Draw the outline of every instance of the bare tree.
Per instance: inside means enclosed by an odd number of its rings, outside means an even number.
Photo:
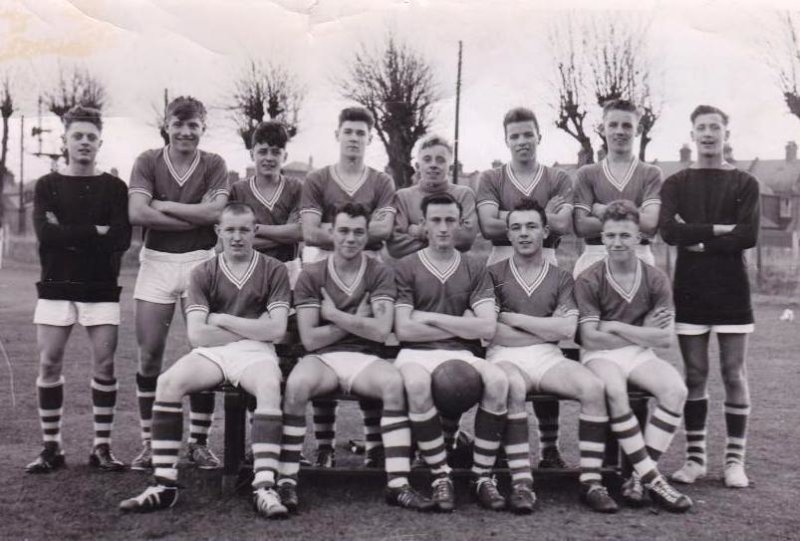
[[[9,132],[9,119],[12,115],[15,109],[11,90],[9,77],[6,75],[1,84],[3,89],[0,92],[0,114],[2,117],[2,138],[0,141],[0,227],[2,227],[4,220],[4,207],[2,203],[2,197],[4,192],[7,170],[6,165],[7,159]]]
[[[151,105],[154,122],[153,126],[157,128],[165,146],[169,145],[169,136],[166,130],[166,113],[169,101],[168,89],[164,89],[163,103],[161,106],[153,104]]]
[[[800,12],[784,11],[775,14],[776,27],[767,31],[763,44],[767,63],[772,69],[778,86],[783,95],[786,104],[791,114],[800,119]]]
[[[373,49],[363,43],[347,65],[346,75],[334,81],[343,97],[360,104],[371,112],[375,119],[375,130],[384,146],[389,160],[389,168],[398,188],[409,186],[412,182],[414,170],[411,164],[413,147],[431,126],[434,106],[440,99],[431,62],[421,54],[389,32],[379,48]]]
[[[105,86],[101,81],[89,72],[87,68],[75,67],[68,71],[63,68],[59,68],[59,81],[54,88],[42,94],[43,102],[52,113],[62,119],[68,110],[78,104],[102,110],[106,104],[107,98]]]
[[[251,136],[257,125],[266,118],[278,121],[284,124],[291,138],[297,134],[299,122],[299,113],[306,95],[306,89],[286,67],[275,64],[263,65],[252,59],[236,82],[233,97],[233,103],[227,108],[233,112],[238,131],[248,151],[251,147]]]
[[[584,55],[583,44],[578,35],[579,31],[569,14],[566,18],[552,24],[548,33],[548,39],[556,75],[552,85],[557,96],[557,102],[554,106],[557,112],[556,127],[566,132],[579,143],[578,166],[594,162],[594,154],[591,138],[585,126],[587,114],[587,109],[584,97],[586,90],[586,68],[582,59]]]

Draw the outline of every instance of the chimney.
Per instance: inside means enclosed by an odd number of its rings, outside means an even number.
[[[795,141],[789,141],[785,147],[785,158],[787,162],[793,162],[797,160],[797,156],[798,146]]]
[[[687,164],[691,162],[691,155],[692,151],[688,144],[684,143],[680,149],[679,153],[680,155],[680,162]]]
[[[492,161],[491,166],[493,169],[500,168],[503,164],[502,160],[496,159]]]
[[[733,155],[733,150],[732,146],[728,143],[725,143],[723,150],[723,155],[724,159],[729,163],[732,163],[736,161]]]

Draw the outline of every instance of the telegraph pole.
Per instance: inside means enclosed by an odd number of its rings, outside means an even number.
[[[462,64],[462,41],[459,39],[458,46],[458,64],[457,71],[456,94],[455,124],[454,147],[453,180],[453,184],[458,184],[459,162],[458,154],[459,146],[459,125],[460,103],[461,82]]]
[[[20,167],[19,190],[18,229],[20,234],[24,235],[26,231],[26,217],[24,197],[24,139],[25,135],[24,124],[25,117],[22,114],[20,121]]]

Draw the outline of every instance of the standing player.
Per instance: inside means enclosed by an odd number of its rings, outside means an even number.
[[[578,277],[575,287],[575,294],[580,313],[580,336],[583,349],[581,360],[604,384],[612,429],[635,471],[623,487],[623,497],[634,506],[644,504],[644,487],[658,505],[671,512],[684,512],[692,506],[691,500],[673,488],[659,472],[656,464],[671,442],[680,419],[687,392],[679,373],[668,363],[657,356],[652,348],[670,346],[673,333],[673,307],[668,277],[656,268],[641,261],[635,251],[640,239],[638,210],[631,201],[621,200],[608,203],[603,216],[602,238],[609,256],[593,264]],[[644,431],[644,437],[628,401],[628,382],[655,396],[657,404]]]
[[[94,420],[94,440],[89,465],[105,471],[119,471],[125,467],[112,453],[110,446],[117,387],[114,371],[114,361],[120,318],[118,275],[122,253],[130,246],[131,232],[127,214],[126,185],[119,179],[96,169],[96,156],[101,144],[102,119],[99,110],[77,106],[69,110],[64,118],[65,131],[63,139],[69,161],[64,173],[53,172],[38,180],[35,188],[34,221],[41,263],[41,281],[37,284],[38,298],[34,318],[37,329],[37,343],[40,355],[39,376],[37,380],[38,404],[44,447],[37,459],[26,466],[27,473],[48,473],[65,465],[61,434],[61,426],[64,386],[62,371],[64,350],[74,323],[85,326],[92,346],[93,374],[91,383]]]
[[[511,153],[511,162],[501,167],[486,171],[481,176],[477,197],[478,217],[483,236],[491,241],[493,246],[489,259],[490,264],[506,259],[514,253],[507,235],[508,230],[506,219],[509,212],[523,199],[533,199],[545,210],[551,233],[544,240],[543,255],[552,265],[557,265],[555,250],[561,236],[571,232],[572,222],[572,181],[564,171],[545,166],[538,161],[537,151],[541,136],[537,118],[531,110],[519,107],[506,112],[503,122],[506,145]],[[539,431],[541,460],[539,468],[566,468],[558,447],[560,409],[558,401],[534,403],[534,411],[539,423]]]
[[[720,363],[725,392],[725,416],[727,431],[724,477],[726,487],[745,488],[750,484],[744,468],[747,423],[750,411],[750,398],[745,364],[748,334],[754,330],[749,284],[743,251],[756,245],[759,225],[759,182],[749,173],[736,169],[723,159],[723,147],[729,136],[727,115],[716,107],[700,105],[691,114],[693,140],[697,144],[698,159],[696,163],[666,180],[661,193],[663,204],[660,221],[664,241],[679,247],[675,275],[676,330],[685,366],[689,396],[684,410],[687,441],[687,462],[671,477],[677,482],[692,483],[706,474],[706,421],[708,406],[707,381],[709,370],[708,349],[711,331],[716,333],[720,351]]]
[[[374,119],[369,111],[358,106],[342,109],[339,115],[338,128],[335,133],[340,146],[338,163],[310,172],[303,185],[300,214],[304,241],[303,263],[307,264],[326,258],[333,248],[332,223],[336,209],[349,202],[363,204],[370,214],[367,253],[376,256],[392,232],[395,211],[392,202],[395,190],[394,183],[391,177],[366,165],[364,159],[367,145],[371,142]],[[318,445],[317,466],[328,467],[335,465],[334,445],[335,401],[314,401],[314,428]],[[371,401],[361,401],[365,421],[366,462],[368,466],[381,467],[380,406]]]
[[[147,512],[171,507],[177,502],[177,463],[183,428],[182,398],[188,394],[213,387],[225,382],[238,386],[255,396],[257,404],[253,422],[252,447],[254,458],[254,504],[258,513],[269,518],[285,517],[288,513],[274,489],[282,436],[281,394],[280,389],[281,375],[273,343],[280,340],[286,331],[290,297],[287,271],[282,264],[253,250],[256,221],[252,209],[244,203],[231,203],[223,210],[217,230],[224,251],[216,257],[197,266],[192,272],[186,309],[187,331],[193,350],[179,360],[158,378],[155,403],[153,409],[152,444],[155,483],[140,494],[119,504],[122,511]]]
[[[257,222],[254,248],[260,252],[275,258],[286,264],[290,274],[290,282],[294,283],[299,272],[298,245],[302,240],[302,233],[299,221],[299,206],[302,184],[299,180],[281,175],[281,168],[287,157],[286,148],[289,138],[287,131],[281,123],[271,121],[259,123],[252,135],[251,154],[255,167],[255,176],[232,184],[230,197],[231,201],[244,202],[255,210]]]
[[[574,196],[575,214],[575,233],[584,239],[586,245],[583,253],[575,264],[573,275],[576,279],[582,271],[606,256],[606,249],[601,238],[602,228],[602,219],[606,206],[613,201],[623,199],[632,201],[639,210],[642,237],[636,249],[637,255],[650,265],[654,265],[655,261],[649,244],[657,229],[660,204],[659,192],[661,184],[661,170],[655,166],[640,161],[634,154],[634,143],[640,131],[640,110],[628,100],[619,99],[607,102],[603,107],[603,119],[601,131],[608,147],[608,155],[599,163],[582,166],[577,173]]]
[[[578,312],[573,295],[574,283],[570,274],[550,263],[542,254],[542,245],[549,232],[545,210],[533,200],[523,200],[512,209],[507,216],[509,238],[514,249],[512,257],[489,267],[499,310],[497,331],[487,352],[487,360],[495,363],[507,373],[509,384],[508,420],[503,443],[511,472],[512,490],[508,502],[512,512],[531,513],[535,500],[532,489],[533,480],[531,471],[526,396],[529,391],[544,392],[578,400],[581,405],[578,428],[581,472],[581,497],[590,508],[599,512],[613,513],[619,509],[603,485],[600,471],[604,457],[608,418],[603,383],[587,368],[564,357],[558,346],[559,340],[573,340],[577,326]]]
[[[167,106],[165,125],[171,143],[165,147],[146,151],[137,158],[131,174],[129,192],[129,211],[131,223],[145,228],[145,240],[140,257],[141,264],[135,287],[137,340],[139,345],[139,370],[136,377],[141,426],[142,451],[132,462],[131,469],[144,470],[151,467],[151,437],[152,411],[157,379],[162,367],[164,349],[176,303],[186,298],[190,272],[196,265],[214,257],[215,236],[213,227],[227,201],[228,193],[226,165],[220,156],[197,149],[205,129],[206,109],[200,101],[190,97],[178,97]],[[191,395],[189,460],[199,467],[209,469],[218,468],[220,463],[207,447],[207,439],[213,418],[214,402],[213,392]]]
[[[376,356],[392,329],[394,300],[396,293],[394,278],[390,270],[376,259],[367,257],[363,252],[368,236],[368,210],[360,204],[347,203],[337,211],[333,219],[333,236],[335,252],[325,260],[306,265],[294,290],[300,336],[308,354],[295,366],[287,380],[284,404],[284,437],[281,461],[281,478],[278,489],[284,504],[292,511],[296,510],[298,502],[296,488],[300,457],[305,431],[305,415],[308,399],[340,390],[383,402],[383,411],[380,423],[386,456],[385,465],[388,481],[385,498],[389,504],[412,509],[425,510],[432,509],[433,503],[416,493],[409,485],[411,434],[406,407],[402,377],[394,365]]]
[[[398,190],[395,195],[393,205],[396,211],[393,234],[387,241],[387,248],[391,256],[399,259],[427,247],[429,243],[423,223],[424,219],[421,208],[421,200],[429,194],[448,193],[462,206],[464,214],[460,227],[455,234],[455,248],[463,252],[469,251],[477,235],[477,225],[474,194],[470,187],[449,183],[449,173],[453,158],[453,148],[446,139],[437,135],[431,135],[421,141],[417,154],[416,166],[419,176],[419,182],[412,186]]]
[[[492,284],[484,264],[468,254],[462,254],[455,249],[454,240],[461,218],[461,207],[451,195],[444,193],[423,198],[422,207],[429,246],[400,260],[396,268],[397,300],[395,311],[395,331],[402,348],[395,362],[402,373],[409,404],[409,415],[417,444],[433,475],[433,499],[439,511],[448,512],[454,510],[454,491],[447,462],[441,424],[432,398],[431,375],[436,367],[450,359],[461,359],[477,370],[483,382],[483,396],[476,416],[473,467],[475,494],[481,506],[495,510],[505,507],[505,499],[499,492],[491,475],[506,422],[508,382],[502,369],[475,355],[480,351],[480,339],[489,340],[495,333],[496,319]]]

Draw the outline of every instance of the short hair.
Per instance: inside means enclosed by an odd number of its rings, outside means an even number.
[[[338,120],[338,125],[340,128],[343,123],[348,121],[357,122],[364,122],[368,125],[368,129],[372,129],[375,123],[374,117],[370,111],[363,107],[349,107],[341,110]]]
[[[603,224],[609,221],[632,221],[638,225],[640,221],[640,214],[638,209],[632,201],[626,200],[615,200],[608,204],[601,220]]]
[[[184,121],[194,117],[199,117],[205,123],[207,112],[203,103],[199,100],[190,96],[179,96],[174,99],[168,104],[165,116],[165,123],[171,116],[175,116],[180,120]]]
[[[288,131],[282,123],[275,121],[266,121],[258,123],[251,137],[251,148],[259,144],[266,144],[270,146],[277,147],[285,149],[289,139]]]
[[[433,134],[424,138],[421,142],[418,149],[418,153],[427,148],[430,148],[436,146],[442,146],[448,149],[448,150],[453,155],[453,147],[448,139],[440,135]]]
[[[690,115],[690,120],[693,124],[698,116],[706,114],[718,114],[722,119],[724,125],[727,126],[729,122],[729,115],[717,107],[709,105],[698,105],[693,111]]]
[[[337,216],[344,213],[351,218],[364,217],[368,224],[370,220],[370,212],[365,206],[359,203],[352,202],[348,202],[337,207],[336,208],[333,215],[333,223],[335,224]]]
[[[504,132],[506,132],[508,125],[512,123],[532,121],[535,127],[537,134],[541,134],[537,117],[533,111],[524,107],[515,107],[508,111],[504,116],[503,123]]]
[[[633,113],[639,118],[641,117],[641,112],[638,106],[628,99],[612,99],[603,103],[602,112],[603,110],[603,117],[605,117],[607,113],[614,110]]]
[[[85,122],[90,123],[95,126],[98,130],[102,131],[102,112],[98,109],[78,104],[69,109],[64,115],[63,122],[66,131],[73,122]]]
[[[425,196],[422,200],[420,207],[423,213],[423,217],[427,218],[427,210],[430,205],[456,205],[459,212],[459,218],[463,213],[463,207],[453,196],[446,192]]]
[[[542,227],[547,226],[547,218],[545,210],[536,200],[528,198],[522,198],[506,216],[506,226],[508,227],[510,223],[510,217],[512,213],[520,211],[535,211],[541,216]]]
[[[220,216],[224,214],[231,214],[237,216],[248,214],[252,214],[255,221],[256,215],[255,211],[253,207],[247,203],[238,201],[231,201],[226,204],[222,211]]]

